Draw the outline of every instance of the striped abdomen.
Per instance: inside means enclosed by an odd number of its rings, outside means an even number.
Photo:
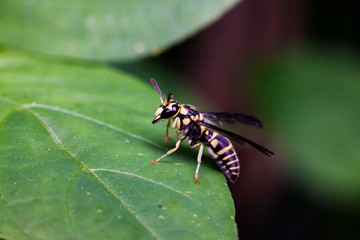
[[[231,182],[235,182],[239,174],[240,169],[239,160],[235,151],[229,139],[221,135],[216,132],[211,132],[213,131],[206,130],[204,135],[205,139],[204,144],[208,146],[208,150],[211,155],[214,159],[224,174]]]

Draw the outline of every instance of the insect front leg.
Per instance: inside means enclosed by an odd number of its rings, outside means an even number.
[[[169,130],[168,132],[170,125],[171,119],[168,119],[166,130],[166,134],[164,142],[167,142],[168,139],[171,138],[175,137],[178,138],[180,133],[180,132],[176,130],[176,125],[178,124],[179,118],[175,118],[173,121],[172,127],[176,134],[172,136],[169,136]]]
[[[176,147],[172,149],[167,152],[167,153],[155,160],[151,161],[152,164],[159,162],[161,159],[171,154],[176,151],[179,147],[181,143],[185,138],[187,136],[183,136],[180,140],[178,140],[175,146]]]

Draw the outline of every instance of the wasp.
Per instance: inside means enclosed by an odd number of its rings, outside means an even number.
[[[204,145],[207,147],[208,151],[215,161],[225,176],[230,182],[234,183],[239,175],[240,168],[239,159],[229,138],[241,144],[247,143],[256,149],[270,157],[274,156],[274,153],[262,146],[246,138],[229,131],[222,129],[214,124],[224,125],[238,122],[258,127],[262,127],[262,122],[253,116],[231,112],[201,112],[194,106],[187,104],[179,104],[170,92],[165,102],[160,89],[156,81],[152,77],[151,81],[154,87],[160,96],[161,104],[155,113],[152,124],[156,124],[162,119],[168,119],[166,128],[165,143],[169,138],[176,137],[178,140],[174,148],[169,150],[166,154],[150,162],[154,164],[158,162],[165,157],[175,152],[183,141],[188,137],[188,142],[191,148],[199,146],[199,150],[197,158],[197,167],[195,173],[195,182],[199,184],[198,176]],[[170,124],[176,135],[170,136],[169,134]],[[181,136],[179,140],[179,135]]]

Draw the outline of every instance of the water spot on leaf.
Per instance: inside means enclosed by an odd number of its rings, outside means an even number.
[[[85,22],[87,27],[92,28],[96,25],[96,21],[97,22],[95,17],[91,15],[90,15],[85,18]]]
[[[109,26],[113,26],[115,23],[115,15],[113,14],[107,14],[106,17],[106,22]]]
[[[134,47],[134,51],[138,54],[144,53],[146,49],[145,45],[143,44],[145,43],[139,42],[135,44]]]
[[[25,3],[28,7],[32,7],[37,4],[35,3],[38,1],[32,0],[26,0]]]
[[[120,25],[123,27],[128,27],[129,23],[129,22],[128,18],[124,17],[123,16],[120,20]]]

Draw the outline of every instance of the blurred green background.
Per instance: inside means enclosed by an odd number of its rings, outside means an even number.
[[[80,61],[101,62],[139,77],[145,82],[152,77],[156,78],[165,94],[171,91],[180,102],[195,105],[202,111],[235,111],[255,115],[264,122],[264,129],[260,130],[234,125],[230,129],[267,147],[277,154],[271,160],[249,147],[237,147],[242,169],[237,184],[229,184],[235,204],[238,232],[240,239],[359,239],[360,215],[360,50],[358,2],[344,3],[333,1],[244,0],[232,6],[231,2],[216,13],[207,8],[198,8],[195,1],[178,2],[175,7],[165,1],[155,9],[160,12],[147,11],[152,5],[134,6],[127,0],[120,13],[120,22],[114,22],[113,9],[107,5],[109,14],[106,23],[114,27],[114,33],[103,31],[98,25],[98,15],[85,18],[88,33],[76,35],[76,28],[82,29],[81,24],[74,26],[74,31],[54,35],[47,25],[38,32],[30,31],[23,23],[15,29],[23,32],[22,38],[11,29],[14,18],[32,19],[37,9],[29,15],[25,8],[15,16],[10,8],[2,9],[6,14],[0,17],[0,41],[4,48],[14,48],[28,54],[57,61]],[[175,9],[187,9],[164,19],[155,17],[168,9],[167,3]],[[138,12],[138,21],[128,23],[126,7]],[[49,11],[48,17],[68,11],[51,13],[51,3],[46,7]],[[145,23],[140,20],[145,16],[154,21]],[[60,16],[59,26],[68,24]],[[129,25],[134,26],[138,31],[126,30]],[[192,26],[195,14],[191,10],[200,15]],[[36,1],[26,1],[30,5]]]

